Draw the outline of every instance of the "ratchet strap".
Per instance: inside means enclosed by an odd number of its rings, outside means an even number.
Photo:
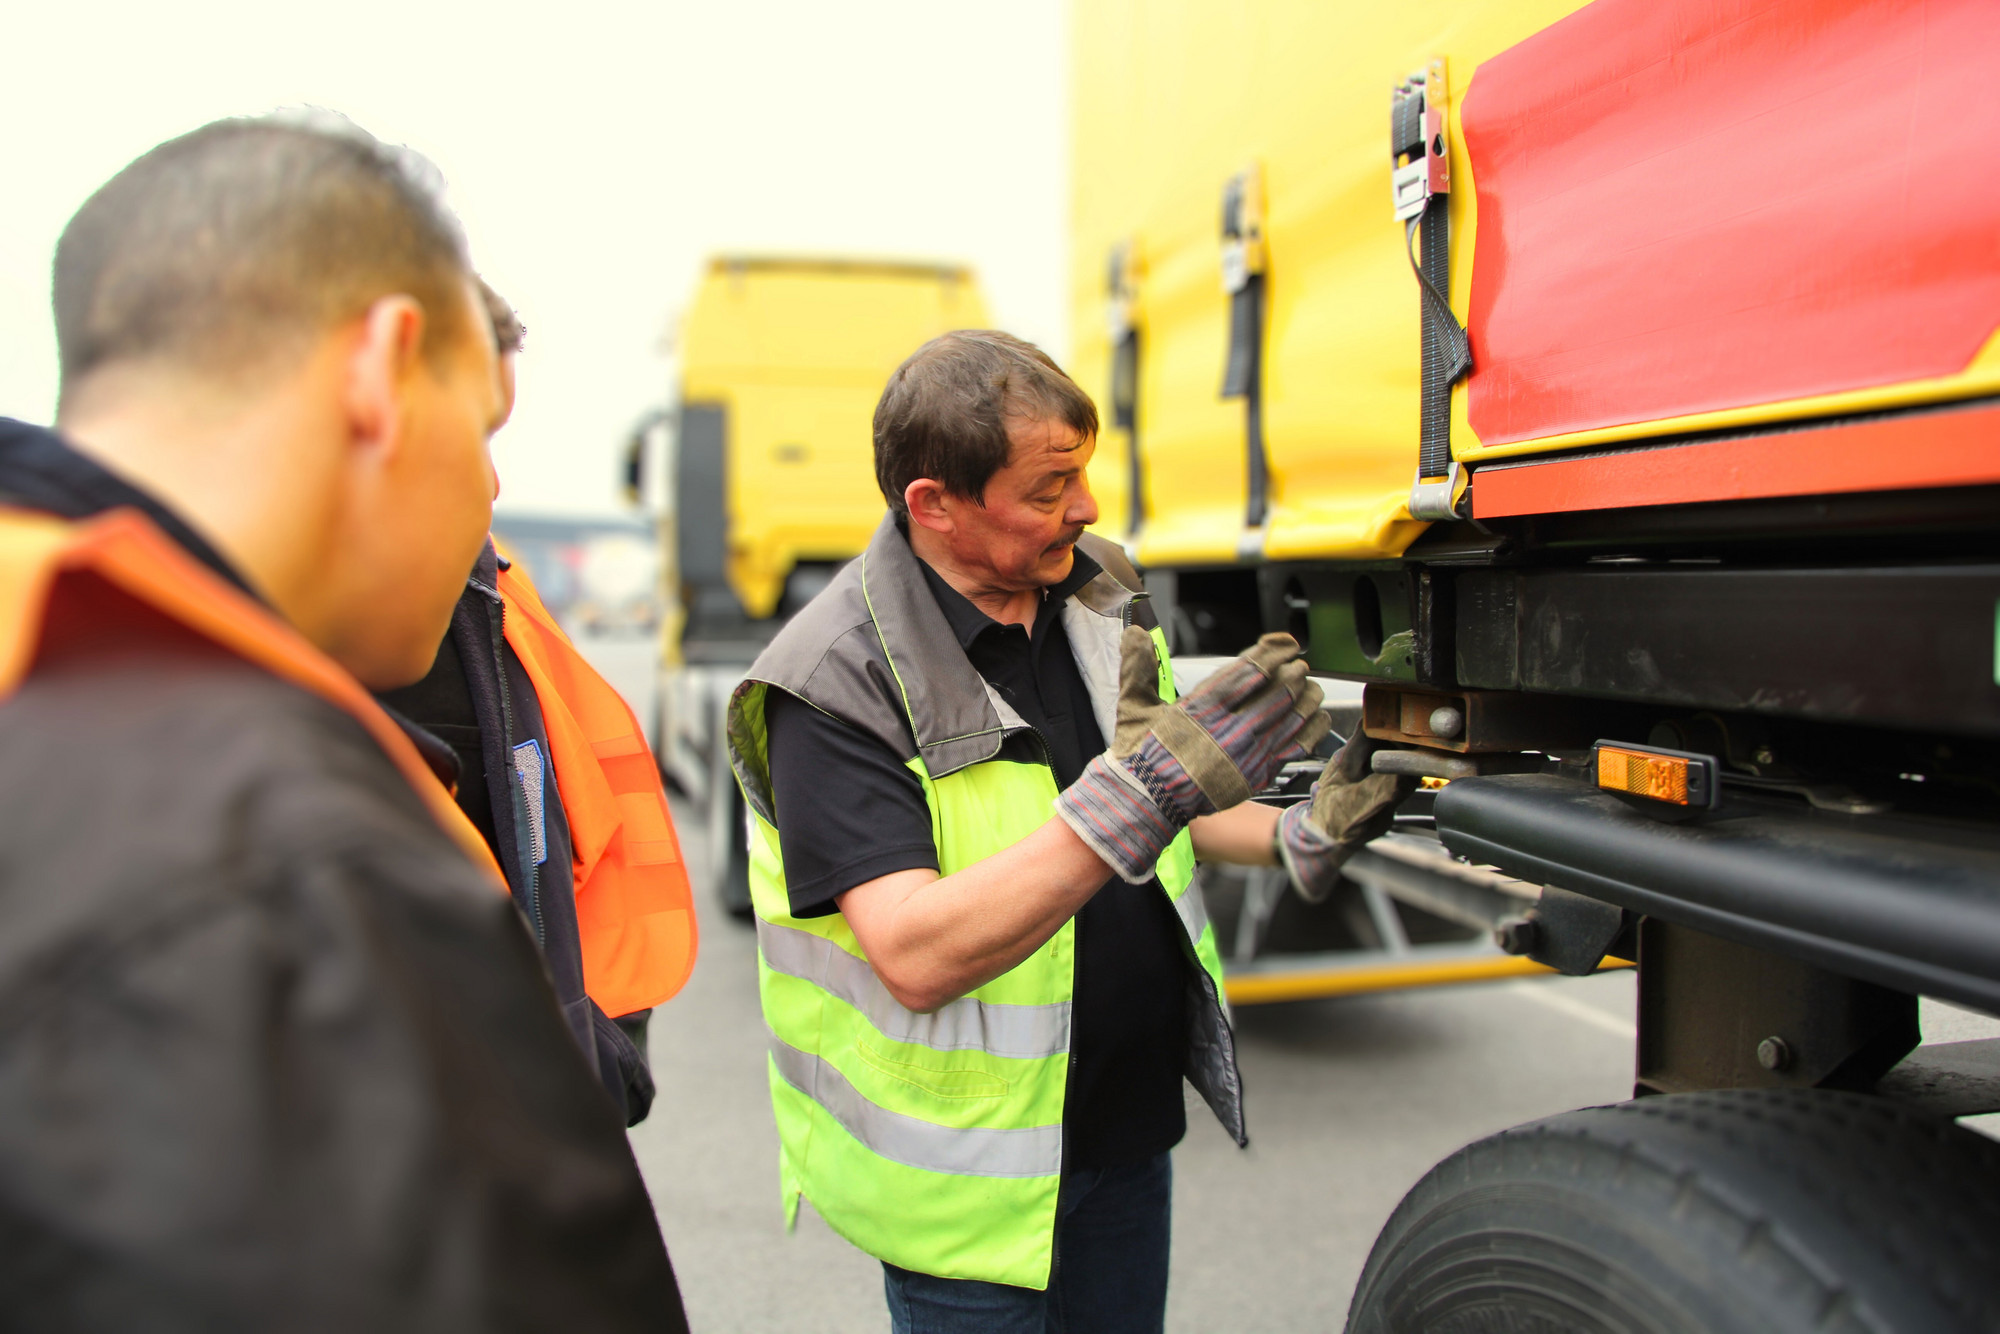
[[[1253,165],[1230,179],[1224,190],[1221,223],[1222,283],[1231,300],[1228,348],[1220,397],[1245,400],[1247,480],[1246,528],[1260,528],[1268,515],[1270,479],[1263,429],[1261,355],[1265,315],[1267,257],[1265,243],[1260,169]]]
[[[1413,518],[1436,520],[1459,517],[1465,491],[1451,449],[1451,396],[1453,384],[1473,368],[1468,335],[1450,307],[1448,296],[1450,275],[1449,162],[1446,139],[1447,93],[1443,63],[1440,59],[1393,90],[1391,114],[1392,190],[1397,218],[1405,224],[1405,248],[1419,285],[1421,322],[1421,368],[1419,461],[1409,500]]]
[[[1140,357],[1140,337],[1136,322],[1137,277],[1133,242],[1122,242],[1111,249],[1107,269],[1107,307],[1110,350],[1110,385],[1111,427],[1126,432],[1128,497],[1127,534],[1138,533],[1145,517],[1144,465],[1140,450],[1137,404]]]

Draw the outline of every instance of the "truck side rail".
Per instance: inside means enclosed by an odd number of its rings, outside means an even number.
[[[1578,779],[1540,773],[1467,778],[1441,790],[1434,805],[1439,836],[1449,851],[1529,881],[1563,887],[1631,910],[1905,992],[1934,996],[2000,1014],[2000,834],[1988,829],[1894,816],[1846,816],[1759,796],[1731,796],[1721,811],[1693,823],[1667,824]]]

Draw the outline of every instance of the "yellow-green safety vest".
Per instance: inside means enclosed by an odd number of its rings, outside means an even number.
[[[873,1256],[916,1272],[1042,1288],[1048,1283],[1064,1154],[1063,1120],[1070,1056],[1075,927],[1071,921],[1014,969],[931,1014],[908,1011],[880,983],[843,916],[792,917],[768,777],[764,706],[769,689],[782,689],[903,751],[925,794],[942,876],[964,869],[1018,842],[1051,818],[1057,787],[1047,764],[1004,758],[1006,737],[1027,726],[971,666],[939,610],[899,529],[887,518],[869,548],[779,634],[732,697],[727,731],[732,757],[749,806],[750,878],[760,948],[760,994],[769,1034],[769,1077],[781,1146],[781,1187],[789,1224],[803,1195],[836,1231]],[[1221,962],[1194,877],[1192,845],[1184,830],[1160,858],[1155,873],[1185,929],[1190,993],[1189,1076],[1239,1143],[1244,1142],[1240,1086],[1222,993]],[[1125,623],[1151,619],[1122,551],[1088,535],[1079,547],[1105,568],[1061,609],[1067,632],[1106,737],[1113,733],[1119,636]],[[1164,635],[1149,625],[1161,649],[1161,694],[1173,698]]]

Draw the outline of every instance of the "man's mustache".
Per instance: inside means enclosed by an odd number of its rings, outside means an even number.
[[[1056,542],[1051,544],[1049,549],[1053,550],[1057,547],[1074,545],[1087,529],[1083,526],[1079,526],[1074,531],[1067,534]]]

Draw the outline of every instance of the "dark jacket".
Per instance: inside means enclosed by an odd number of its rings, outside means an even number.
[[[489,542],[470,577],[432,670],[418,684],[378,696],[393,715],[444,741],[456,755],[458,803],[494,851],[541,951],[570,1030],[629,1125],[644,1120],[656,1091],[645,1056],[627,1033],[605,1016],[585,992],[568,826],[550,765],[551,747],[534,687],[517,655],[504,639],[505,608],[495,584],[501,559]]]
[[[647,1116],[655,1091],[646,1057],[632,1039],[597,1008],[584,991],[567,825],[548,765],[550,747],[532,686],[519,660],[502,638],[502,605],[494,585],[499,559],[489,543],[469,580],[435,664],[421,683],[377,697],[445,784],[455,787],[459,804],[492,848],[543,953],[566,1023],[629,1126]],[[199,561],[244,592],[255,594],[229,564],[173,511],[40,428],[0,420],[0,498],[75,520],[121,506],[138,509]],[[522,767],[539,756],[545,801],[530,801]]]
[[[0,709],[0,1113],[0,1326],[40,1330],[677,1330],[686,1328],[671,1267],[622,1128],[579,1055],[522,917],[466,859],[354,716],[153,616],[41,666]],[[64,449],[52,434],[0,419],[0,500],[76,517],[102,508],[108,474],[65,476]]]

